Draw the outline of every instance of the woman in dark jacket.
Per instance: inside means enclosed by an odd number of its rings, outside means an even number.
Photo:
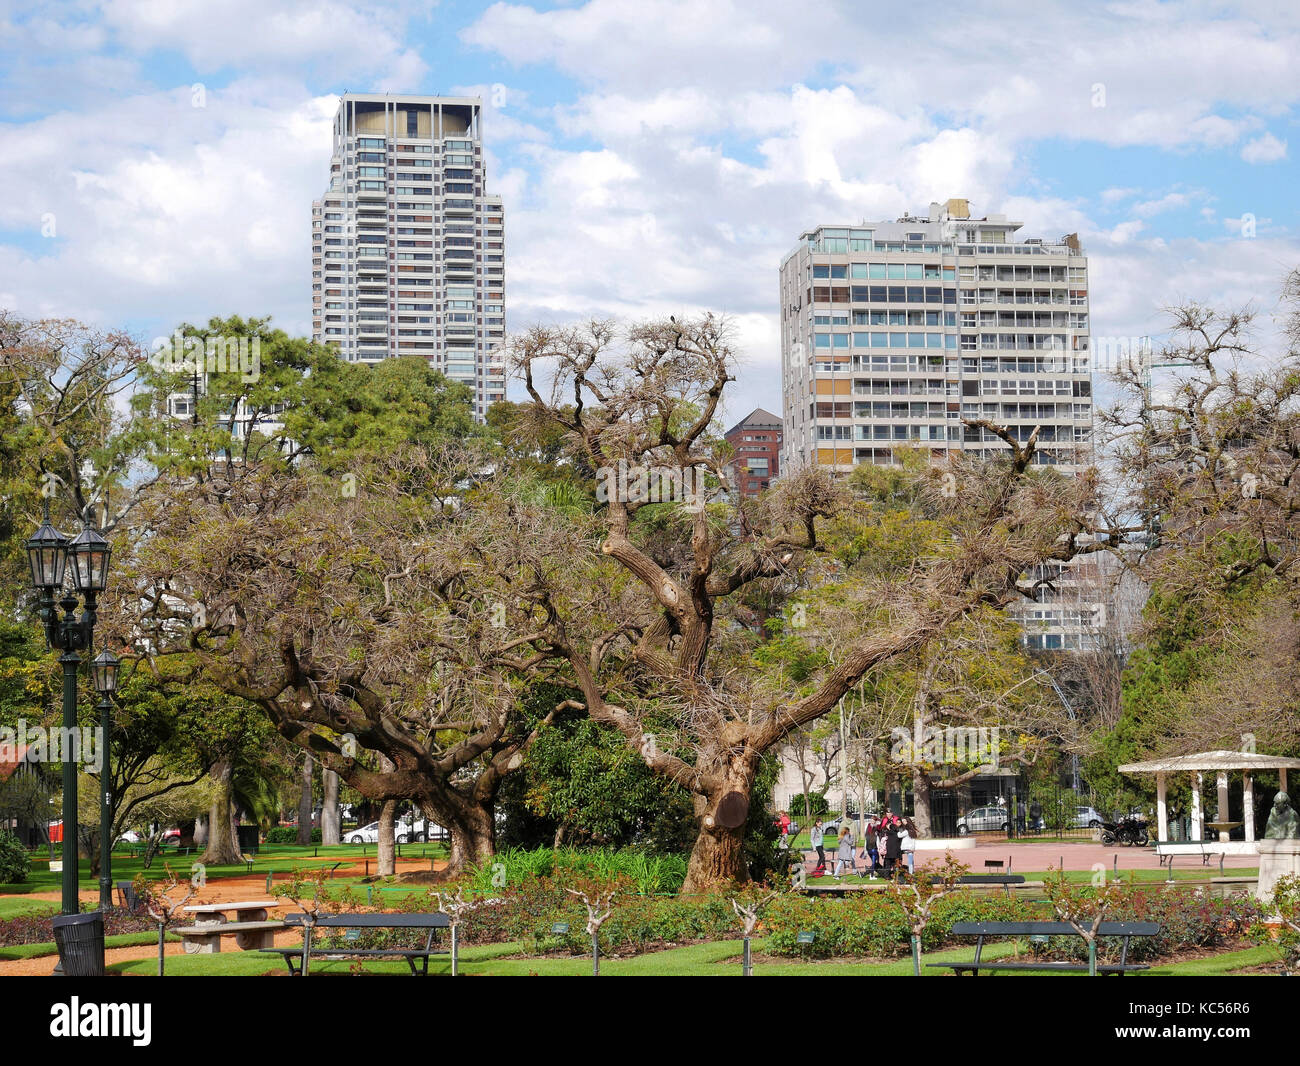
[[[893,877],[901,852],[899,829],[901,822],[897,815],[891,815],[887,817],[887,824],[885,836],[886,845],[885,856],[885,875],[888,879]]]

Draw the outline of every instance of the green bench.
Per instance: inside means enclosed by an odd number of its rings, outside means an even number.
[[[971,962],[927,963],[931,967],[951,969],[959,976],[968,972],[975,977],[982,971],[1025,971],[1089,973],[1089,966],[1085,963],[1078,963],[1043,960],[1027,962],[981,961],[982,948],[987,939],[1001,940],[1014,937],[1080,936],[1076,929],[1065,921],[986,921],[982,922],[955,922],[951,929],[952,935],[977,937],[975,956]],[[1098,928],[1098,936],[1122,938],[1121,956],[1117,964],[1097,964],[1096,971],[1098,975],[1109,974],[1120,975],[1149,968],[1146,964],[1134,964],[1127,961],[1130,940],[1134,937],[1148,937],[1158,935],[1162,929],[1160,923],[1137,921],[1103,921]]]
[[[411,929],[428,931],[423,947],[406,949],[370,949],[353,947],[349,945],[318,946],[309,941],[306,948],[308,964],[314,959],[330,960],[376,958],[403,958],[409,964],[412,975],[427,976],[430,955],[448,953],[447,949],[434,948],[434,943],[438,930],[449,928],[449,917],[442,913],[367,913],[355,914],[321,915],[315,919],[310,935],[304,928],[304,936],[314,935],[317,930],[346,930],[344,940],[359,941],[364,931]],[[262,953],[277,954],[284,959],[291,975],[300,976],[303,947],[287,948],[265,948]],[[306,915],[293,914],[286,917],[286,925],[303,927]],[[417,960],[422,961],[422,967],[417,969]]]

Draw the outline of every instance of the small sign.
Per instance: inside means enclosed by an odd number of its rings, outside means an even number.
[[[49,864],[49,871],[52,873],[61,873],[63,869],[63,862],[60,860],[52,860]]]
[[[797,936],[797,942],[800,944],[812,944],[815,939],[815,933],[810,931],[800,931]]]
[[[564,922],[556,923],[552,926],[552,933],[556,935],[567,935],[570,928],[570,923]]]

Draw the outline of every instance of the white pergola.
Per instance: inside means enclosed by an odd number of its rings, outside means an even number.
[[[1216,776],[1219,823],[1226,821],[1228,809],[1228,773],[1234,771],[1243,772],[1243,802],[1245,843],[1252,846],[1255,842],[1253,812],[1253,773],[1275,769],[1279,774],[1281,791],[1287,791],[1287,774],[1289,769],[1300,769],[1300,759],[1296,759],[1237,751],[1218,750],[1118,766],[1119,772],[1126,774],[1155,773],[1157,783],[1157,803],[1158,841],[1168,841],[1167,792],[1167,776],[1172,773],[1191,773],[1193,777],[1191,822],[1193,839],[1198,840],[1205,838],[1201,799],[1204,772],[1213,772]],[[1220,826],[1218,833],[1220,842],[1228,842],[1228,831]]]

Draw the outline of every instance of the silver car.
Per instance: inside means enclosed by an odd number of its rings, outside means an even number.
[[[1009,831],[1010,823],[1006,808],[995,805],[991,805],[973,809],[957,819],[957,832],[960,837],[976,831]]]

